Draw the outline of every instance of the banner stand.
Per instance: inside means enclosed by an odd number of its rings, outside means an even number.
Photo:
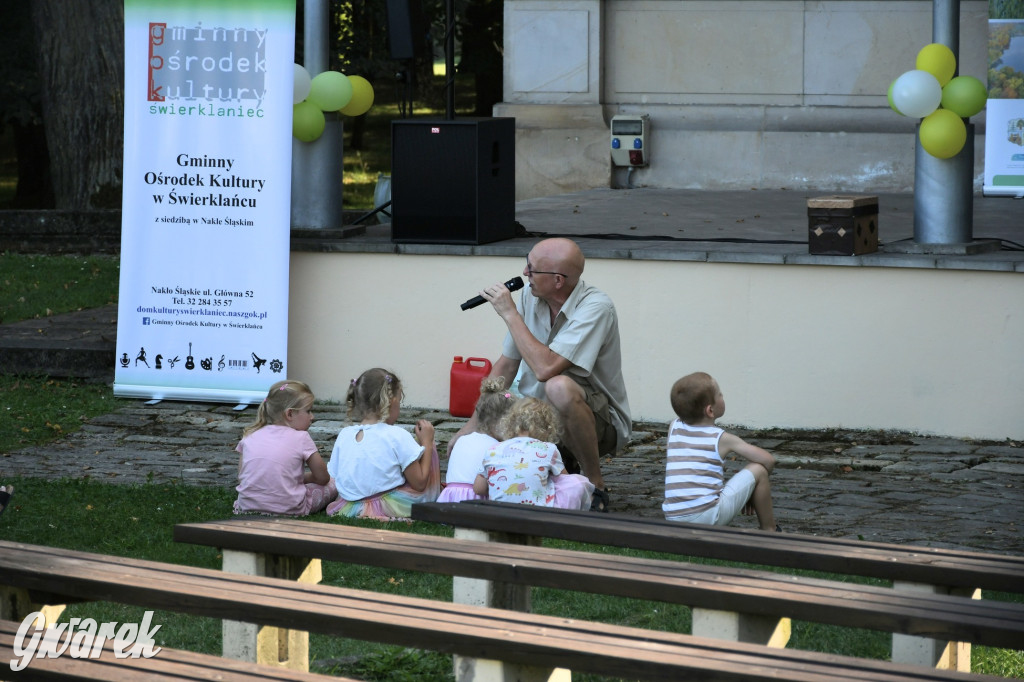
[[[159,400],[189,400],[249,404],[261,401],[272,383],[287,377],[287,353],[295,0],[125,0],[125,137],[120,280],[114,395]]]

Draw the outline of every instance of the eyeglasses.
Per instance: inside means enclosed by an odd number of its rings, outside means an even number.
[[[567,276],[563,273],[548,271],[538,271],[533,269],[529,261],[527,261],[527,265],[526,269],[529,277],[532,277],[537,274],[545,274],[558,275],[567,278]]]

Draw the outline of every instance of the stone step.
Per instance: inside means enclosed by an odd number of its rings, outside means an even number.
[[[45,375],[56,378],[76,378],[94,381],[113,381],[116,355],[117,304],[110,304],[103,307],[0,325],[0,373],[11,375]]]

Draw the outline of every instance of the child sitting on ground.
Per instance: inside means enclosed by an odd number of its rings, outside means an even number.
[[[393,372],[378,367],[367,371],[351,382],[346,399],[350,419],[359,423],[340,429],[328,466],[337,486],[339,498],[326,509],[329,515],[371,518],[381,520],[406,519],[410,517],[412,503],[436,501],[440,487],[440,466],[434,442],[434,427],[429,421],[421,419],[414,425],[415,438],[406,429],[394,425],[399,416],[403,392],[401,382]]]
[[[581,510],[590,510],[594,486],[584,475],[567,473],[558,449],[554,443],[560,435],[561,425],[557,414],[549,403],[533,398],[523,398],[516,402],[501,421],[500,430],[505,440],[488,451],[474,481],[474,492],[491,500]]]
[[[475,407],[475,413],[477,417],[477,430],[464,435],[456,442],[449,457],[446,475],[446,485],[438,498],[437,502],[458,502],[475,499],[486,499],[486,494],[480,495],[475,492],[473,483],[485,455],[499,443],[499,423],[516,400],[515,396],[504,388],[504,377],[484,378],[481,384],[481,392]]]
[[[258,409],[256,421],[245,429],[236,450],[240,453],[237,498],[234,504],[234,513],[254,512],[294,516],[302,516],[321,511],[336,497],[337,491],[308,429],[313,419],[312,409],[315,398],[308,386],[300,381],[285,380],[273,384]]]
[[[761,530],[778,531],[773,512],[769,476],[775,464],[775,458],[764,449],[748,443],[716,426],[715,421],[725,413],[724,397],[716,381],[706,373],[698,372],[683,377],[674,383],[670,394],[671,404],[678,418],[671,423],[668,435],[664,513],[668,520],[713,525],[728,525],[742,509],[745,513],[756,512]],[[724,485],[723,457],[734,453],[750,462]]]

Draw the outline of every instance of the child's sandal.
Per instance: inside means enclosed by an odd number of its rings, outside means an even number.
[[[0,486],[0,514],[4,511],[8,505],[14,490],[13,486]]]
[[[606,489],[595,489],[592,497],[592,501],[590,511],[594,511],[598,512],[607,513],[609,505],[609,497]]]

